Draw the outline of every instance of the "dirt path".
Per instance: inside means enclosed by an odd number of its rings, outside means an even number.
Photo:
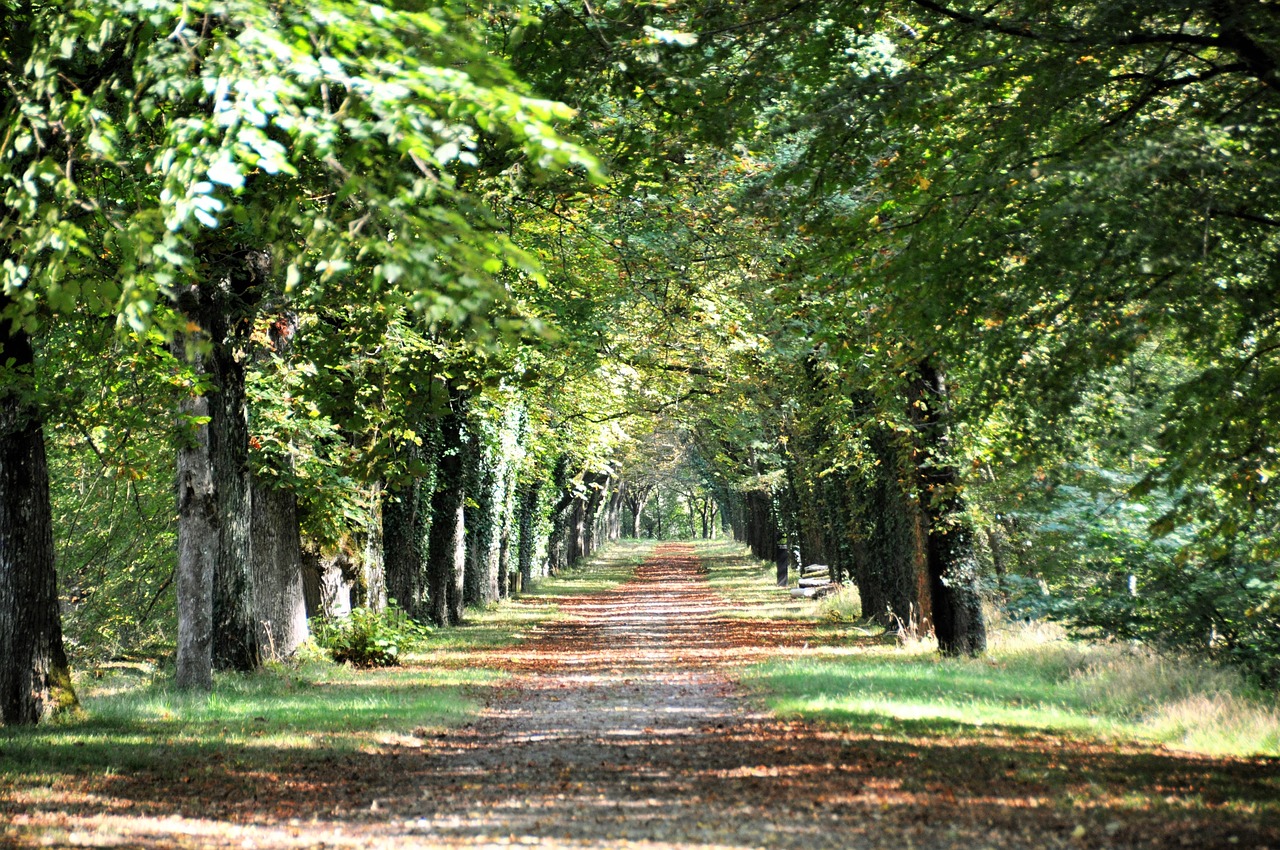
[[[420,833],[446,843],[482,843],[497,836],[523,836],[551,844],[617,846],[628,842],[679,843],[683,846],[750,846],[779,843],[778,807],[789,803],[767,794],[769,775],[778,776],[780,742],[750,741],[766,718],[748,711],[725,677],[725,666],[767,652],[760,645],[803,641],[803,631],[775,627],[771,635],[754,634],[750,623],[717,616],[726,603],[708,588],[691,548],[664,545],[637,573],[634,580],[612,591],[566,602],[569,621],[557,623],[525,646],[509,663],[521,672],[517,696],[491,709],[455,750],[440,752],[443,770],[427,782],[425,792],[441,801],[440,813],[420,821]],[[454,783],[474,784],[463,815],[450,814],[459,798],[451,789]],[[808,829],[804,846],[848,846],[844,841],[813,844],[820,831]]]
[[[870,730],[835,732],[779,720],[753,710],[729,682],[733,666],[804,646],[812,637],[800,626],[720,616],[727,603],[714,593],[690,547],[661,545],[630,582],[607,592],[562,600],[567,618],[544,627],[523,646],[494,660],[516,674],[476,723],[431,740],[389,741],[377,751],[336,756],[320,769],[300,765],[254,781],[252,794],[230,790],[224,799],[182,802],[182,789],[149,787],[135,780],[119,784],[112,812],[84,822],[62,843],[106,847],[416,847],[475,846],[749,848],[917,848],[1168,847],[1280,849],[1280,825],[1247,815],[1250,804],[1265,802],[1280,790],[1280,766],[1273,762],[1214,760],[995,729],[983,739],[925,736],[907,741]]]
[[[1027,735],[983,742],[928,739],[908,743],[871,734],[838,734],[754,712],[729,683],[731,667],[804,645],[811,636],[800,626],[717,616],[727,604],[711,590],[691,548],[666,544],[638,570],[633,581],[606,593],[564,601],[568,620],[553,624],[504,662],[519,673],[514,692],[491,707],[474,727],[432,744],[415,779],[415,801],[386,787],[387,806],[401,825],[400,837],[434,846],[530,844],[552,847],[668,847],[888,848],[1197,847],[1280,847],[1278,829],[1217,814],[1204,796],[1264,799],[1278,786],[1256,774],[1257,765],[1196,759]],[[1164,798],[1157,808],[1126,803],[1136,794]],[[1058,787],[1039,778],[1055,770],[1076,778]]]

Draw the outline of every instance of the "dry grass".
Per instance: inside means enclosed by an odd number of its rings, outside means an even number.
[[[1237,672],[1193,658],[1161,654],[1142,646],[1117,642],[1093,643],[1071,639],[1060,625],[1045,622],[1011,623],[994,616],[990,658],[1036,669],[1043,675],[1060,678],[1080,707],[1128,726],[1137,737],[1152,739],[1173,747],[1211,754],[1280,754],[1280,715],[1274,694],[1264,694],[1249,686]]]
[[[1257,692],[1233,671],[1189,658],[1164,655],[1126,643],[1093,643],[1071,638],[1058,623],[1011,621],[988,609],[989,652],[980,659],[939,659],[931,635],[901,634],[889,645],[866,642],[878,629],[861,627],[857,591],[850,587],[822,600],[793,600],[773,584],[773,566],[755,559],[739,543],[720,541],[698,544],[699,553],[711,571],[710,584],[733,601],[738,611],[782,619],[815,622],[826,640],[845,647],[835,657],[798,659],[757,671],[750,678],[778,695],[777,709],[828,716],[847,710],[895,715],[950,717],[982,723],[1017,723],[1033,728],[1160,743],[1172,748],[1217,755],[1280,755],[1280,716],[1275,695]]]

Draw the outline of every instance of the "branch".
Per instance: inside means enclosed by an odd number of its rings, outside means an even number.
[[[809,4],[810,0],[800,0],[782,9],[776,14],[727,26],[716,30],[710,30],[699,33],[699,37],[716,37],[763,25],[772,24],[786,19]]]
[[[675,363],[657,363],[640,361],[620,356],[617,359],[625,365],[642,370],[655,369],[659,371],[676,373],[695,377],[716,378],[721,377],[721,374],[712,371],[704,367],[694,365]]]
[[[160,598],[173,582],[176,571],[171,571],[167,578],[163,581],[152,597],[150,602],[146,607],[140,617],[135,627],[139,629],[147,622]]]
[[[994,32],[1010,36],[1059,44],[1080,45],[1092,44],[1116,46],[1132,46],[1154,44],[1188,44],[1203,47],[1231,47],[1230,43],[1220,37],[1181,32],[1174,33],[1146,32],[1142,31],[1127,33],[1115,38],[1103,38],[1075,31],[1057,33],[1039,29],[1030,22],[1006,22],[953,9],[934,0],[910,0],[915,4],[951,20],[966,24],[988,32]]]
[[[1051,31],[1026,21],[1007,22],[954,9],[934,0],[911,0],[914,4],[951,20],[983,30],[1013,37],[1063,45],[1103,47],[1124,47],[1158,45],[1183,46],[1231,51],[1243,61],[1234,65],[1268,87],[1280,91],[1280,77],[1277,73],[1277,61],[1243,30],[1223,25],[1222,33],[1214,35],[1181,31],[1171,32],[1133,31],[1112,37],[1094,33],[1071,30]]]
[[[1209,217],[1228,217],[1265,225],[1273,227],[1280,227],[1280,219],[1259,214],[1249,213],[1243,210],[1227,210],[1216,208],[1209,208]]]
[[[711,389],[695,388],[655,407],[639,406],[629,409],[619,411],[600,417],[593,417],[583,413],[575,413],[567,416],[560,420],[561,424],[573,420],[581,420],[594,424],[602,424],[640,414],[658,415],[698,395],[713,397],[718,395],[720,391]]]

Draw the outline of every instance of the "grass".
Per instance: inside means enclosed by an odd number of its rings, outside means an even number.
[[[644,544],[614,545],[565,574],[542,579],[518,601],[507,600],[483,609],[470,609],[464,626],[436,630],[402,656],[407,666],[360,671],[326,662],[314,647],[292,664],[273,665],[252,674],[218,674],[212,695],[186,694],[173,689],[171,675],[150,663],[113,664],[78,674],[76,683],[83,710],[52,723],[33,728],[0,728],[0,791],[53,785],[62,776],[153,770],[161,775],[181,772],[222,752],[244,767],[268,768],[285,760],[332,757],[333,753],[366,751],[463,724],[476,716],[488,694],[502,687],[506,674],[469,663],[465,653],[517,644],[533,628],[558,616],[558,598],[606,589],[626,580],[651,547]]]
[[[426,661],[448,651],[462,653],[472,650],[494,649],[517,644],[526,638],[531,630],[559,616],[559,599],[605,591],[627,581],[652,550],[652,541],[624,541],[613,543],[572,568],[556,575],[538,578],[516,600],[506,599],[485,608],[468,609],[466,621],[459,627],[435,630],[429,640],[407,656],[409,660]]]
[[[654,542],[650,540],[621,540],[614,543],[573,568],[557,575],[536,579],[533,588],[526,596],[537,598],[552,598],[585,595],[610,589],[630,579],[639,565],[643,563],[653,550]]]
[[[474,714],[484,689],[499,687],[503,676],[495,671],[411,668],[364,671],[313,662],[296,667],[274,666],[250,675],[219,674],[212,695],[175,692],[166,679],[123,685],[111,676],[95,686],[82,687],[85,709],[72,717],[37,727],[0,729],[0,788],[51,786],[66,776],[150,771],[162,776],[180,773],[221,753],[239,766],[265,768],[282,761],[362,751],[457,724]]]
[[[793,598],[776,586],[776,570],[775,565],[752,558],[742,545],[729,538],[710,541],[697,541],[695,545],[697,553],[702,562],[710,571],[709,583],[730,603],[719,615],[733,618],[806,619],[813,617],[816,603],[811,600]]]
[[[758,604],[791,618],[811,618],[831,646],[814,648],[807,657],[771,661],[745,670],[742,682],[776,712],[889,735],[980,735],[995,729],[1018,734],[1051,733],[1070,737],[1155,743],[1172,748],[1215,755],[1280,755],[1280,715],[1274,695],[1254,692],[1235,672],[1186,658],[1172,658],[1130,645],[1088,643],[1071,639],[1055,624],[1006,623],[993,616],[989,652],[979,659],[943,659],[930,641],[888,642],[874,638],[880,629],[849,622],[857,614],[856,595],[848,592],[818,602],[792,600],[774,585],[773,567],[751,557],[740,545],[726,542],[699,547],[712,571],[711,582],[737,605]]]

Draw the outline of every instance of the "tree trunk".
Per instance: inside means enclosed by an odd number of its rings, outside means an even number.
[[[461,414],[452,411],[441,420],[437,484],[431,500],[431,524],[428,549],[429,606],[431,621],[439,625],[452,625],[461,622],[463,610],[463,584],[465,573],[466,549],[465,533],[464,438]]]
[[[757,559],[773,561],[779,540],[776,518],[771,506],[771,498],[767,492],[756,490],[745,493],[747,511],[746,530],[747,542]]]
[[[302,573],[301,539],[298,521],[296,495],[292,490],[270,488],[254,479],[251,494],[254,509],[251,524],[254,605],[258,630],[257,641],[264,659],[277,661],[289,659],[307,638],[308,631]]]
[[[365,519],[365,530],[363,536],[363,554],[361,566],[363,575],[363,592],[360,598],[354,601],[375,612],[382,612],[387,606],[387,590],[383,536],[383,488],[381,482],[372,485],[369,495],[370,513]]]
[[[447,586],[448,614],[448,625],[455,625],[463,622],[465,610],[464,588],[466,551],[465,546],[466,527],[465,522],[465,502],[461,502],[454,513],[454,545],[451,562],[447,565],[452,571],[452,580]]]
[[[615,542],[621,538],[621,519],[623,500],[623,492],[625,485],[620,485],[611,489],[605,512],[605,539],[609,542]]]
[[[0,315],[0,718],[4,725],[34,724],[77,704],[63,643],[57,587],[48,473],[42,424],[38,410],[24,390],[33,377],[34,353],[28,336]]]
[[[933,627],[933,603],[928,574],[924,535],[924,522],[918,501],[911,496],[913,469],[909,446],[887,428],[878,427],[870,429],[868,442],[876,461],[872,480],[856,497],[862,501],[866,524],[865,559],[861,562],[862,570],[856,577],[865,615],[887,626],[899,625],[923,633]]]
[[[653,490],[652,484],[639,487],[629,483],[623,489],[623,500],[629,513],[628,536],[633,539],[639,539],[641,535],[641,520],[644,508]]]
[[[733,497],[732,510],[730,516],[730,525],[735,542],[748,543],[747,512],[745,495],[739,492],[735,492]]]
[[[584,512],[585,504],[582,498],[576,496],[570,505],[567,532],[567,539],[565,559],[567,567],[571,567],[581,559],[584,545]]]
[[[584,476],[584,481],[587,487],[587,495],[582,507],[582,542],[579,557],[590,557],[599,547],[599,514],[610,479],[608,473],[591,473]]]
[[[212,690],[213,650],[213,584],[217,558],[219,514],[212,471],[209,420],[209,397],[205,394],[193,394],[180,402],[178,410],[179,429],[176,465],[177,475],[176,487],[178,527],[178,547],[176,581],[178,626],[176,664],[176,685],[180,690]],[[186,354],[187,343],[180,338],[175,344],[178,358],[188,356],[197,374],[203,374],[203,358],[196,349]]]
[[[358,567],[342,549],[327,555],[316,549],[306,548],[302,552],[303,589],[307,616],[334,619],[348,616],[353,608],[353,599],[359,576]]]
[[[555,575],[569,564],[570,544],[570,525],[572,509],[576,501],[574,488],[570,473],[568,455],[562,455],[556,462],[552,476],[553,492],[557,492],[561,495],[550,511],[550,531],[547,542],[547,574]]]
[[[406,442],[403,447],[408,465],[423,464],[429,468],[423,476],[402,481],[395,486],[387,488],[383,504],[383,557],[387,594],[413,620],[424,623],[433,620],[429,603],[428,550],[432,519],[431,506],[437,478],[439,445],[434,427],[422,436],[423,443]]]
[[[533,563],[536,549],[537,515],[541,489],[540,483],[530,483],[520,485],[519,490],[516,529],[518,534],[517,553],[517,568],[519,576],[519,590],[524,591],[531,587],[533,576]]]
[[[986,631],[977,584],[977,565],[974,557],[971,526],[965,514],[958,468],[949,456],[950,438],[948,391],[944,375],[935,367],[925,362],[919,367],[917,389],[922,406],[918,408],[919,428],[923,450],[918,465],[922,502],[927,522],[927,561],[933,604],[934,626],[940,650],[947,655],[977,655],[986,649]]]
[[[257,290],[267,279],[271,258],[266,252],[237,250],[221,256],[210,250],[207,261],[209,278],[185,291],[178,300],[181,312],[202,330],[209,346],[208,355],[200,355],[196,339],[186,349],[209,388],[204,396],[208,419],[207,440],[202,444],[203,456],[187,455],[188,474],[205,475],[189,465],[206,463],[216,511],[216,522],[179,512],[179,549],[213,553],[212,653],[214,669],[254,670],[261,662],[255,615],[250,531],[252,507],[248,455],[248,423],[244,357]],[[217,540],[197,539],[212,532]]]
[[[515,519],[516,474],[514,465],[508,461],[504,466],[503,484],[501,489],[502,495],[498,536],[498,590],[499,598],[507,598],[513,595],[513,586],[518,580],[511,565],[511,545]]]
[[[255,614],[250,532],[252,509],[248,456],[248,431],[244,365],[238,361],[233,345],[228,339],[224,345],[216,342],[209,358],[210,374],[217,391],[210,399],[210,458],[220,521],[218,527],[218,549],[214,577],[213,622],[215,668],[248,671],[260,666],[261,655]]]
[[[501,496],[499,489],[501,484],[500,461],[491,455],[478,440],[468,440],[467,486],[471,496],[466,500],[467,553],[464,586],[464,598],[467,605],[484,605],[496,601],[499,593],[498,554]]]

